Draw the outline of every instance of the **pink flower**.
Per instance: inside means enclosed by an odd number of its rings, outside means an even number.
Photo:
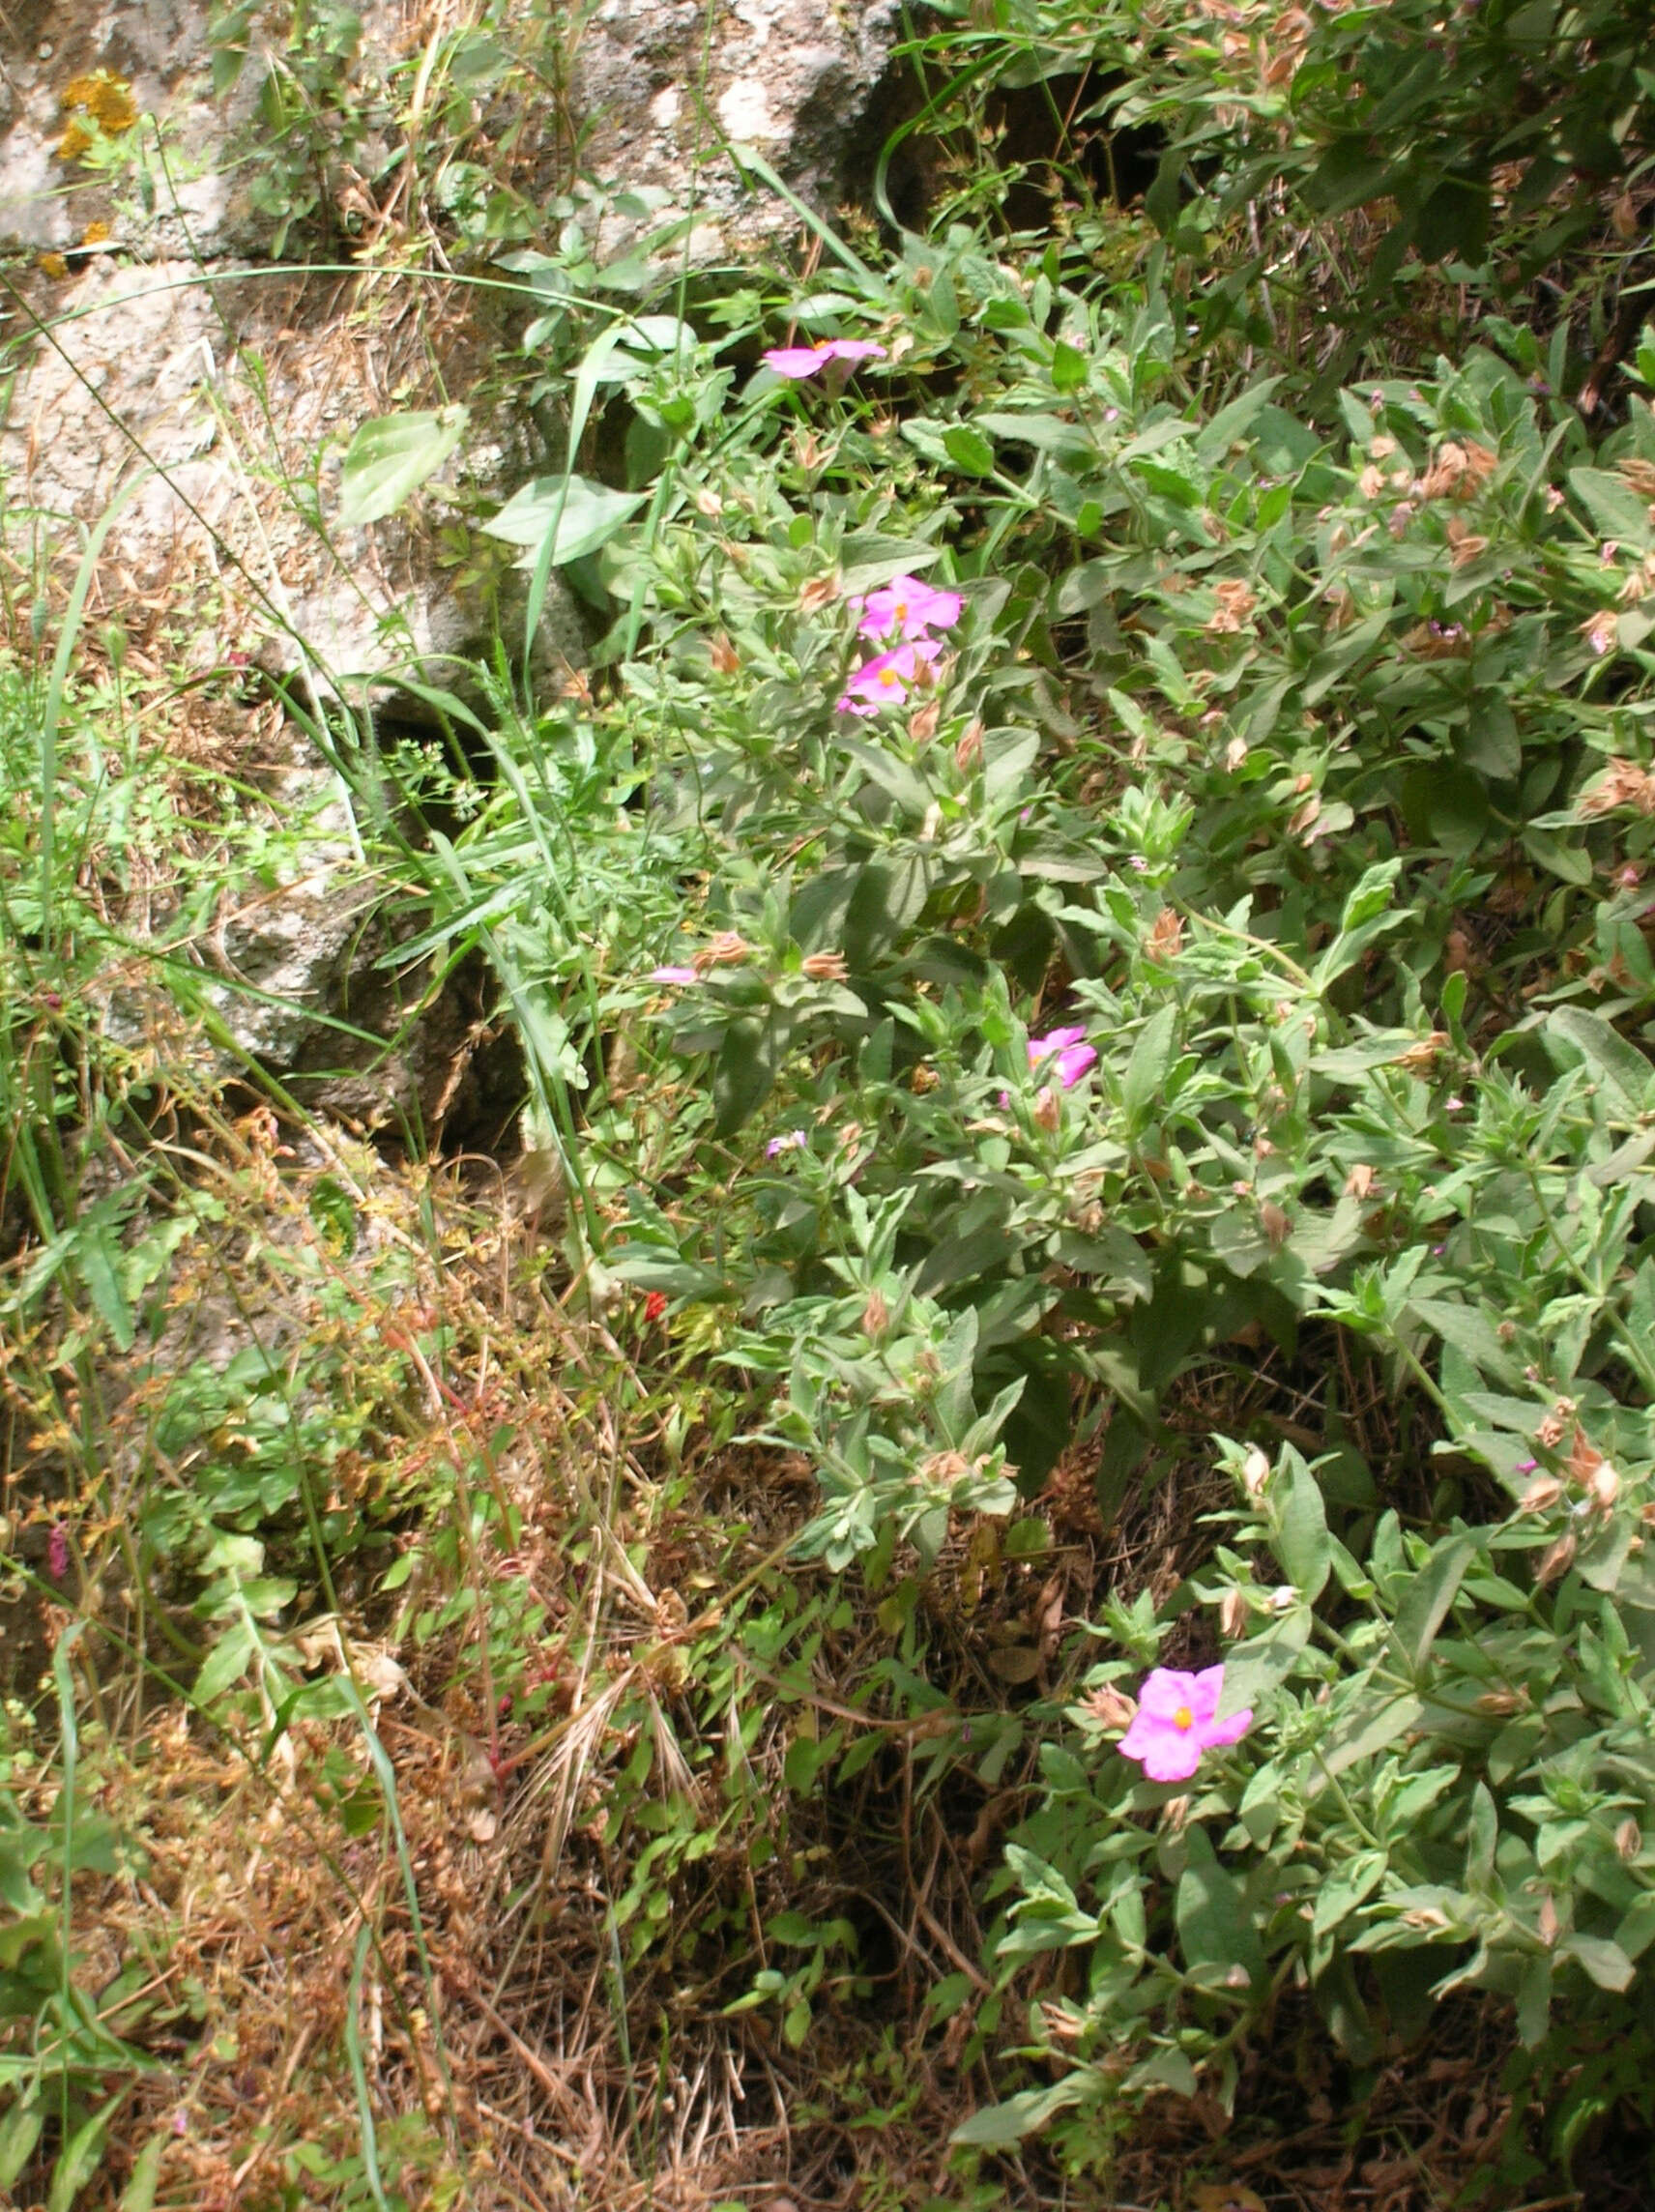
[[[655,968],[650,974],[650,980],[660,985],[683,986],[695,983],[698,979],[697,972],[690,966],[668,965]]]
[[[801,380],[816,374],[831,361],[840,360],[857,363],[869,358],[885,358],[887,350],[879,342],[862,339],[832,339],[820,341],[807,347],[785,347],[767,350],[762,357],[766,365],[784,378]]]
[[[926,637],[930,628],[949,628],[959,620],[963,601],[959,593],[937,589],[912,576],[898,575],[887,586],[867,595],[858,604],[862,612],[857,633],[871,639],[882,639],[894,631],[900,639],[909,640]]]
[[[1219,1721],[1216,1716],[1223,1690],[1224,1667],[1218,1664],[1198,1674],[1155,1668],[1142,1685],[1137,1712],[1118,1748],[1122,1755],[1142,1762],[1147,1778],[1158,1782],[1179,1782],[1194,1776],[1204,1750],[1236,1742],[1253,1723],[1252,1709],[1244,1709]]]
[[[66,1526],[60,1521],[53,1524],[48,1536],[48,1571],[53,1581],[62,1583],[68,1574],[70,1559],[68,1535]]]
[[[1037,1068],[1051,1059],[1058,1083],[1065,1090],[1072,1087],[1096,1062],[1097,1051],[1088,1043],[1083,1026],[1058,1028],[1044,1036],[1031,1038],[1027,1046],[1031,1069]]]
[[[921,638],[903,644],[865,662],[850,680],[837,704],[837,711],[868,717],[883,706],[902,706],[908,698],[908,686],[916,682],[920,666],[934,664],[942,649],[933,641]]]
[[[807,1133],[802,1129],[796,1129],[773,1138],[766,1145],[766,1156],[772,1159],[789,1150],[805,1149],[808,1143]]]

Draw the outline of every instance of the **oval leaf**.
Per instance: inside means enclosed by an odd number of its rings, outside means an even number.
[[[416,411],[371,420],[359,425],[343,461],[339,522],[345,528],[360,527],[392,513],[448,458],[459,441],[469,418],[468,409],[457,404],[431,411]]]
[[[620,493],[578,475],[540,478],[518,491],[484,528],[484,532],[543,556],[548,538],[552,538],[550,565],[566,565],[598,549],[643,503],[644,493]]]

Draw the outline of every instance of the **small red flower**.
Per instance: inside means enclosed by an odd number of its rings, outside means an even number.
[[[668,1310],[668,1295],[658,1291],[648,1294],[644,1308],[644,1319],[646,1324],[653,1324],[662,1320]]]

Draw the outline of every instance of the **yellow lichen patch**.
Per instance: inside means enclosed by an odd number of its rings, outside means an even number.
[[[131,130],[138,118],[130,81],[104,70],[76,75],[60,92],[60,105],[70,120],[57,148],[58,159],[68,161],[81,158],[93,146],[98,131],[112,137]]]
[[[69,275],[69,264],[62,253],[52,251],[40,254],[38,265],[44,275],[54,280],[61,280]]]
[[[109,223],[102,221],[95,221],[86,225],[79,244],[84,247],[89,247],[106,243],[110,239],[111,233]]]

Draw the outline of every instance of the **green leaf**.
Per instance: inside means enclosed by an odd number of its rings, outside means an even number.
[[[0,2190],[10,2191],[31,2157],[44,2128],[45,2113],[33,2096],[21,2097],[0,2122]]]
[[[1416,1680],[1420,1677],[1436,1638],[1453,1603],[1466,1570],[1479,1551],[1474,1537],[1463,1533],[1449,1537],[1438,1545],[1428,1561],[1406,1586],[1397,1609],[1392,1634],[1397,1649]]]
[[[1608,1991],[1620,1992],[1629,1987],[1634,1975],[1633,1963],[1615,1941],[1582,1934],[1571,1934],[1562,1940],[1559,1949],[1579,1962],[1595,1984]]]
[[[1553,1009],[1545,1020],[1541,1034],[1548,1041],[1555,1040],[1582,1059],[1611,1110],[1622,1118],[1636,1118],[1649,1108],[1655,1066],[1601,1016],[1582,1007],[1565,1006]]]
[[[1158,1100],[1172,1058],[1177,1015],[1176,1005],[1170,1004],[1158,1010],[1147,1022],[1135,1042],[1122,1081],[1122,1101],[1130,1129],[1136,1134],[1148,1117],[1148,1110]]]
[[[1313,1602],[1326,1583],[1331,1564],[1331,1543],[1326,1527],[1324,1506],[1319,1485],[1302,1461],[1292,1456],[1272,1491],[1272,1500],[1280,1517],[1275,1548],[1288,1576],[1305,1602]]]
[[[1317,1890],[1312,1918],[1312,1934],[1319,1936],[1333,1932],[1379,1885],[1389,1866],[1388,1853],[1380,1848],[1361,1849],[1341,1865]]]
[[[712,1084],[716,1135],[730,1136],[748,1120],[769,1091],[774,1075],[775,1044],[772,1025],[765,1020],[743,1019],[730,1024],[714,1066]]]
[[[123,2100],[120,2094],[107,2101],[99,2111],[83,2122],[66,2143],[57,2160],[46,2203],[46,2212],[69,2212],[76,2195],[97,2170],[102,2161],[109,2117]]]
[[[1308,1642],[1314,1615],[1309,1606],[1301,1603],[1261,1634],[1234,1646],[1225,1660],[1223,1690],[1218,1716],[1225,1717],[1246,1708],[1256,1708],[1265,1694],[1290,1675]]]
[[[120,2199],[119,2212],[152,2212],[157,2191],[160,2162],[165,2143],[164,2136],[154,2136],[145,2145],[134,2165],[126,2189]]]
[[[244,1617],[231,1625],[214,1647],[197,1674],[192,1693],[194,1703],[204,1709],[210,1707],[218,1698],[241,1678],[255,1649],[255,1635],[250,1621]]]
[[[1263,1947],[1249,1914],[1241,1886],[1218,1861],[1205,1828],[1192,1826],[1186,1830],[1186,1865],[1176,1892],[1176,1916],[1183,1955],[1189,1967],[1242,1967],[1254,1992],[1262,1991],[1267,1976]]]
[[[456,403],[437,410],[414,411],[371,420],[359,425],[342,463],[339,524],[346,528],[362,527],[393,512],[454,451],[469,420],[469,410]]]
[[[973,476],[985,477],[993,475],[996,465],[994,449],[981,432],[965,423],[948,426],[944,435],[944,445],[948,456],[960,470]]]
[[[1060,338],[1055,342],[1051,369],[1053,387],[1058,393],[1067,394],[1085,387],[1088,377],[1088,358],[1071,344]]]
[[[479,526],[489,535],[535,551],[541,558],[550,539],[550,566],[564,566],[601,547],[645,501],[646,493],[620,493],[578,475],[539,478],[514,495],[492,520]]]
[[[1085,2089],[1085,2078],[1074,2074],[1049,2088],[1022,2092],[1000,2104],[979,2110],[953,2130],[948,2140],[953,2143],[1001,2148],[1016,2142],[1041,2127],[1057,2113],[1080,2101]]]

